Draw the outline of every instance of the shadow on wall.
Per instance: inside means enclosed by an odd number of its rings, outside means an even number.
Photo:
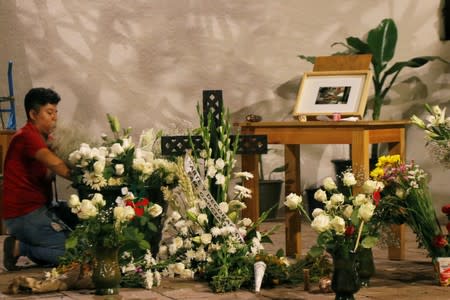
[[[236,121],[243,122],[248,114],[253,114],[262,116],[263,121],[292,121],[292,113],[296,100],[301,77],[298,76],[278,86],[273,92],[279,97],[272,99],[265,99],[243,108],[233,113],[232,118]]]

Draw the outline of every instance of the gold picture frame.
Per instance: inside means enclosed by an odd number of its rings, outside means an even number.
[[[301,81],[293,114],[295,118],[303,117],[325,115],[330,116],[337,113],[344,117],[351,116],[355,116],[362,119],[365,111],[372,74],[371,70],[357,70],[355,71],[325,71],[305,72]]]

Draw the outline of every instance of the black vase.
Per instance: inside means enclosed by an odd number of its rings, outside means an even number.
[[[331,286],[336,295],[334,300],[354,300],[354,295],[360,288],[360,282],[357,268],[356,253],[352,251],[348,251],[339,249],[332,253],[333,261],[333,273]]]
[[[358,272],[360,279],[361,287],[368,287],[371,278],[375,273],[375,267],[373,257],[373,253],[371,248],[366,248],[360,247],[357,252],[357,256]]]

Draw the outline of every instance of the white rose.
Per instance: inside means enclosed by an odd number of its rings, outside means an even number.
[[[300,206],[302,202],[302,197],[294,193],[290,193],[286,198],[286,200],[284,203],[284,205],[288,207],[289,209],[293,210]]]
[[[106,201],[104,200],[103,195],[99,193],[95,193],[91,200],[92,204],[96,206],[97,207],[102,207],[106,205]]]
[[[110,150],[111,148],[111,153],[112,155],[110,156],[114,157],[123,153],[124,151],[124,150],[121,144],[119,143],[115,143],[111,146]]]
[[[362,188],[364,193],[368,194],[372,194],[376,189],[377,185],[377,181],[371,180],[366,180],[363,184]]]
[[[330,200],[333,206],[337,206],[345,202],[345,196],[341,193],[338,194],[333,194],[330,198]]]
[[[321,214],[325,213],[323,209],[319,208],[315,208],[312,213],[313,218],[315,218]]]
[[[349,205],[346,205],[343,211],[343,214],[345,218],[350,219],[353,212],[353,206]]]
[[[199,214],[197,218],[198,223],[202,226],[206,225],[208,222],[208,217],[207,215],[202,213],[203,214]]]
[[[80,209],[78,213],[77,214],[80,219],[88,219],[88,218],[96,216],[98,212],[96,207],[94,206],[90,200],[85,199],[81,201]]]
[[[208,233],[205,233],[200,236],[201,242],[202,244],[207,245],[211,243],[212,239],[212,234]]]
[[[337,235],[343,235],[345,231],[345,220],[338,216],[335,216],[330,222],[330,226],[334,229]]]
[[[173,267],[173,269],[174,273],[179,274],[181,274],[185,268],[185,265],[182,263],[176,263],[172,265]]]
[[[244,226],[248,227],[252,224],[252,220],[249,218],[243,218],[241,221]]]
[[[121,176],[124,172],[124,165],[122,164],[116,164],[115,167],[115,174],[119,176]]]
[[[311,227],[317,232],[320,233],[330,229],[330,219],[328,215],[324,214],[321,214],[316,217],[315,217],[311,223]]]
[[[360,206],[358,213],[358,216],[363,220],[366,222],[370,220],[373,214],[375,209],[375,205],[371,204],[373,203],[368,202]]]
[[[69,198],[67,203],[69,208],[79,208],[80,204],[81,204],[78,195],[74,194],[72,194]]]
[[[323,180],[323,185],[325,189],[325,190],[330,191],[337,189],[337,187],[334,181],[331,177],[328,177]]]
[[[99,160],[95,162],[93,166],[94,170],[94,174],[98,176],[103,174],[103,172],[105,168],[105,160]]]
[[[353,201],[353,204],[356,206],[361,206],[363,204],[368,202],[368,199],[365,194],[360,194],[356,195]]]
[[[161,214],[163,210],[161,206],[157,204],[153,204],[149,209],[149,213],[152,217],[156,217],[160,215]]]
[[[343,175],[343,184],[346,186],[351,186],[356,185],[357,182],[353,173],[349,172],[345,172]]]
[[[325,191],[321,189],[318,189],[314,194],[314,199],[318,201],[323,203],[323,202],[327,201],[327,195]]]

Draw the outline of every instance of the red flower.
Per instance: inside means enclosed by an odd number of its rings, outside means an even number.
[[[373,199],[375,203],[376,206],[378,206],[379,202],[381,199],[381,194],[379,190],[377,190],[373,192]]]
[[[135,211],[135,215],[139,217],[143,216],[145,211],[145,207],[149,204],[149,200],[146,198],[142,198],[141,200],[134,203],[132,200],[126,200],[126,206],[131,206],[133,207]]]
[[[433,240],[433,244],[438,248],[444,248],[448,243],[448,242],[445,236],[441,235],[437,235]]]
[[[349,236],[353,235],[355,231],[355,227],[352,225],[348,226],[347,226],[345,231],[345,235],[348,236]]]
[[[450,204],[448,204],[442,207],[442,212],[448,216],[449,214],[450,216]]]

